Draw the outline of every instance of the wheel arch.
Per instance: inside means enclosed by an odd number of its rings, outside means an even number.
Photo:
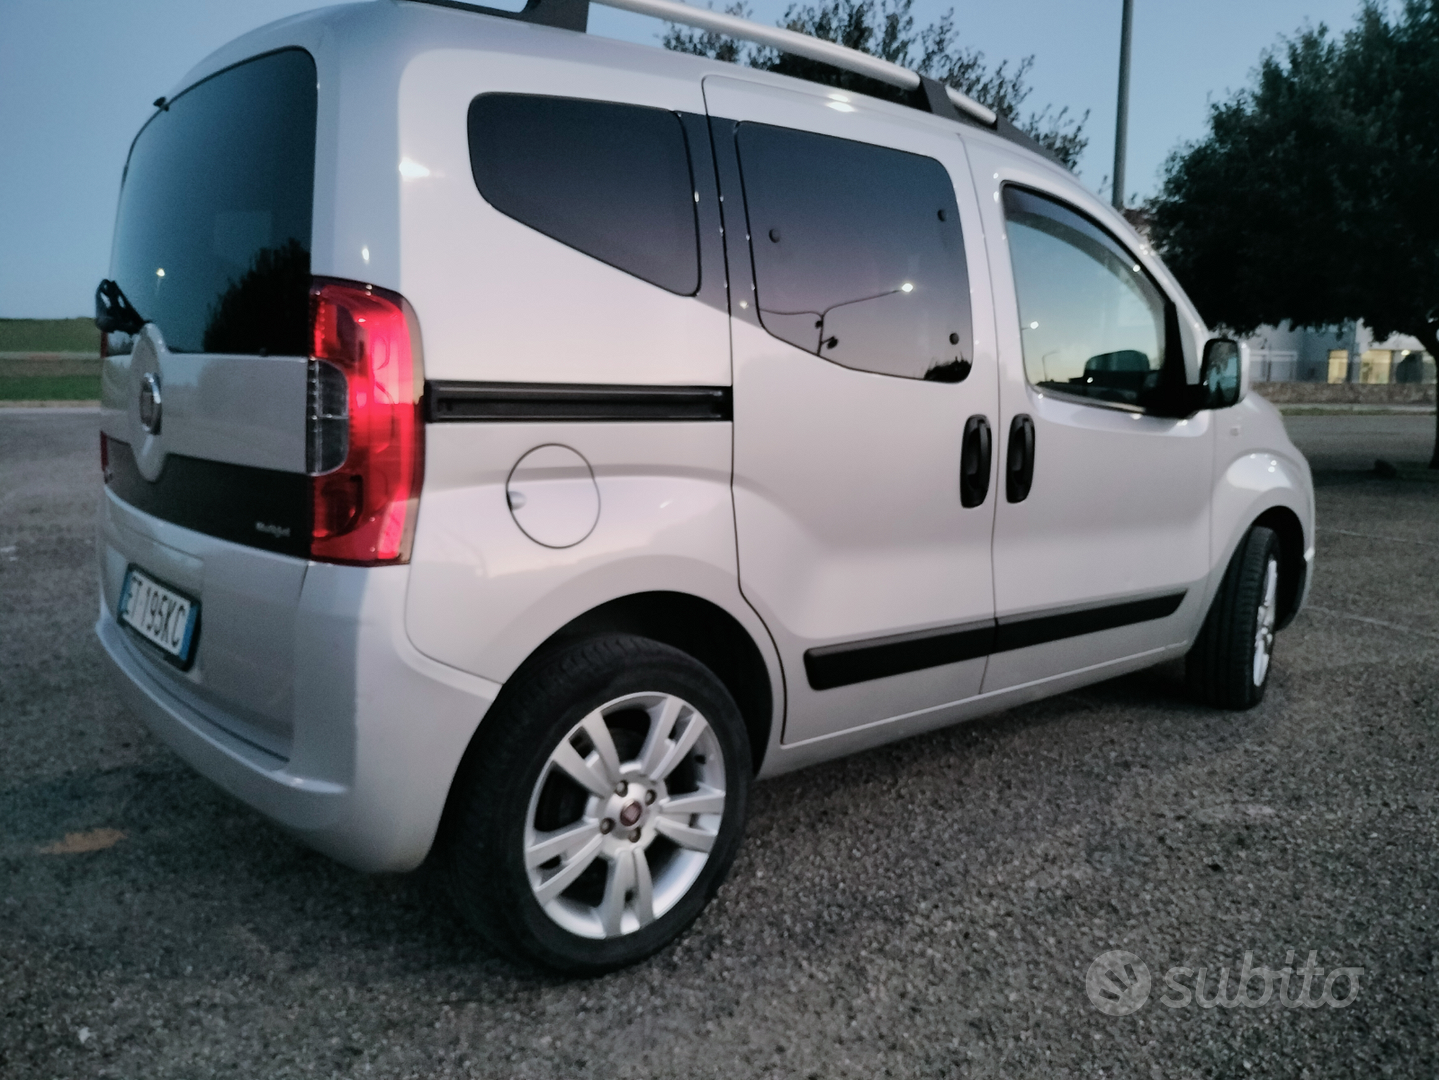
[[[750,743],[753,768],[758,774],[772,733],[775,703],[769,668],[759,647],[739,621],[719,605],[686,592],[654,591],[623,596],[606,602],[569,621],[533,652],[535,657],[575,640],[604,633],[626,633],[655,640],[684,652],[709,667],[727,688],[739,707]]]
[[[692,594],[674,591],[652,591],[613,598],[572,619],[534,649],[504,683],[485,717],[498,713],[521,676],[557,649],[587,637],[610,633],[624,633],[649,638],[685,652],[710,668],[736,699],[750,744],[753,773],[758,775],[773,731],[775,705],[770,671],[759,645],[739,621],[718,604]],[[455,795],[474,768],[487,738],[495,736],[494,725],[481,721],[474,732],[451,781],[431,853],[442,849],[452,840],[455,824]]]
[[[526,672],[556,650],[583,638],[610,633],[631,634],[660,642],[686,653],[710,668],[730,692],[740,710],[750,744],[754,771],[759,771],[772,734],[776,701],[769,668],[761,649],[747,629],[733,615],[711,600],[680,591],[659,590],[625,595],[607,600],[571,619],[534,647],[506,680],[487,716],[503,706],[509,688],[517,684]],[[468,759],[493,727],[481,721],[464,756]]]
[[[1280,549],[1278,593],[1279,609],[1275,630],[1284,629],[1297,614],[1303,594],[1307,569],[1303,528],[1298,516],[1290,507],[1279,505],[1267,509],[1252,522],[1251,528],[1259,526],[1269,528],[1277,534]]]
[[[1216,560],[1212,568],[1209,588],[1211,604],[1230,564],[1252,527],[1259,526],[1270,528],[1277,534],[1280,545],[1280,610],[1275,626],[1280,629],[1293,621],[1304,601],[1310,568],[1305,556],[1313,542],[1313,487],[1304,459],[1281,448],[1273,449],[1243,448],[1218,472],[1211,510],[1212,547]],[[1277,413],[1269,418],[1279,424]],[[1256,398],[1255,402],[1262,406],[1263,398]]]

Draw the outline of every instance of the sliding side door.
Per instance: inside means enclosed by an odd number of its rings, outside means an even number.
[[[896,109],[816,87],[813,92],[776,89],[725,77],[710,77],[704,87],[720,172],[731,289],[734,397],[734,491],[741,589],[769,625],[784,662],[788,706],[783,741],[801,743],[908,714],[936,711],[979,692],[993,626],[990,544],[995,502],[992,455],[984,452],[998,410],[992,323],[980,228],[961,143],[950,126],[918,114],[911,125],[895,119]]]

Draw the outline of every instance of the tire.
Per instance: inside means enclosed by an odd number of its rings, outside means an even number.
[[[1280,550],[1277,535],[1269,529],[1258,525],[1250,530],[1231,560],[1197,641],[1186,658],[1186,680],[1192,693],[1203,702],[1222,708],[1236,710],[1250,709],[1263,699],[1270,671],[1277,607]]]
[[[470,922],[503,953],[570,973],[597,974],[640,961],[674,940],[698,915],[726,877],[741,843],[751,769],[750,749],[742,718],[730,693],[709,669],[681,651],[645,638],[612,634],[567,645],[517,675],[481,726],[481,734],[457,782],[445,841],[455,902]]]

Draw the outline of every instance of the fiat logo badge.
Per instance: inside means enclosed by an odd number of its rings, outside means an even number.
[[[147,373],[143,376],[139,399],[139,413],[141,425],[145,431],[151,434],[158,434],[160,429],[162,405],[159,374]]]

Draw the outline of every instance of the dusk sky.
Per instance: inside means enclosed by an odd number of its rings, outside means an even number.
[[[106,272],[120,174],[129,143],[160,95],[168,94],[187,70],[212,50],[251,28],[321,5],[310,0],[0,0],[0,317],[63,317],[90,313],[95,285]],[[1308,23],[1343,31],[1352,25],[1359,0],[1209,0],[1202,4],[1136,0],[1128,174],[1131,201],[1154,193],[1166,155],[1204,132],[1207,105],[1246,85],[1261,53]],[[914,0],[916,23],[923,26],[952,6],[962,41],[983,51],[988,63],[1034,56],[1028,108],[1068,106],[1072,114],[1090,112],[1085,130],[1091,141],[1078,170],[1083,183],[1106,194],[1112,165],[1121,0],[954,0]],[[594,6],[590,18],[591,32],[657,45],[664,23]],[[755,20],[772,24],[788,6],[787,0],[753,0]]]

